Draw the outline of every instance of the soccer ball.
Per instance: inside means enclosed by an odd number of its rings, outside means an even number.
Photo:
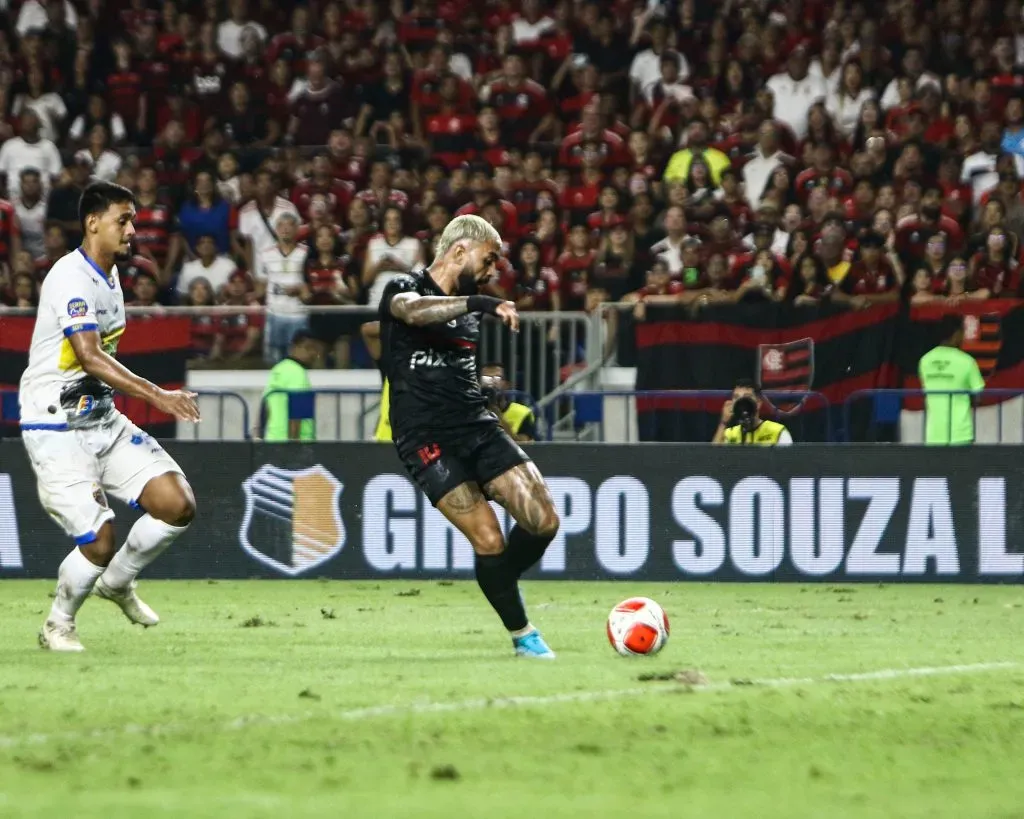
[[[667,616],[662,608],[657,602],[645,597],[634,597],[619,603],[610,613],[607,623],[607,634],[610,643],[620,655],[627,656],[657,654],[668,640],[670,628]]]

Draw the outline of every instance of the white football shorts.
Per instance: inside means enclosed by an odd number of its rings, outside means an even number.
[[[149,480],[169,472],[183,474],[181,468],[156,440],[142,431],[119,412],[115,412],[108,423],[96,427],[73,430],[23,430],[22,437],[36,475],[40,501],[50,516],[80,545],[94,541],[101,526],[116,516],[106,500],[106,493],[127,504],[135,506]]]

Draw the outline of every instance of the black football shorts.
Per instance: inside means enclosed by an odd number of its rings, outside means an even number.
[[[442,498],[459,485],[469,482],[478,484],[482,489],[492,480],[514,467],[530,460],[523,450],[495,420],[456,428],[434,436],[426,433],[405,436],[395,443],[399,456],[406,470],[435,507]]]

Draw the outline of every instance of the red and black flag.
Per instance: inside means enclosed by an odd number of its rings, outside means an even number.
[[[801,339],[783,343],[759,344],[757,354],[757,382],[763,393],[765,399],[773,408],[782,413],[791,413],[803,405],[807,394],[812,388],[814,372],[814,340],[808,336]],[[778,395],[780,393],[793,393],[792,397]]]

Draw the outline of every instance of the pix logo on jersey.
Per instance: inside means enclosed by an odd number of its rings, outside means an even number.
[[[67,311],[69,317],[78,318],[87,315],[88,311],[88,306],[85,300],[81,298],[73,298],[68,302]]]
[[[254,559],[286,575],[294,577],[334,558],[345,546],[346,532],[340,513],[340,497],[344,487],[326,468],[319,464],[302,470],[287,470],[269,464],[263,466],[242,483],[246,506],[239,532],[240,545]]]

